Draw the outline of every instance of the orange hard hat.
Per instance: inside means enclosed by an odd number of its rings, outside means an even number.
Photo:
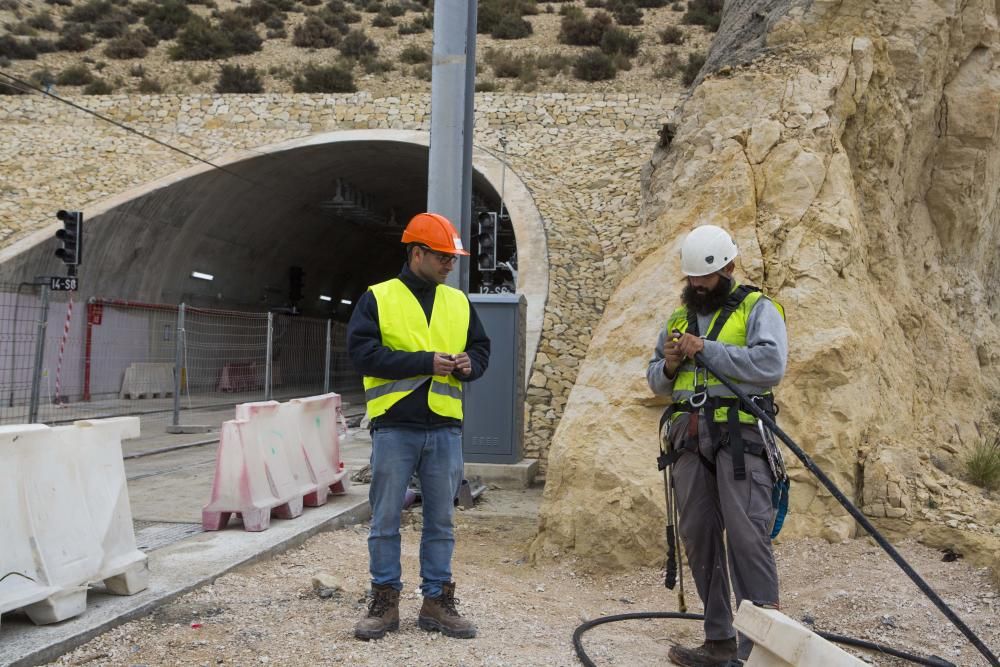
[[[470,254],[463,249],[461,237],[450,221],[442,215],[434,213],[419,213],[411,219],[404,231],[401,239],[402,243],[417,243],[439,252],[466,256]]]

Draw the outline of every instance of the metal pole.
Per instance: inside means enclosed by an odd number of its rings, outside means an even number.
[[[327,318],[326,323],[325,359],[324,370],[324,384],[323,393],[325,394],[330,392],[330,385],[332,342],[331,336],[332,332],[332,320]]]
[[[435,7],[433,38],[431,117],[431,133],[428,172],[428,211],[442,214],[455,224],[463,240],[469,233],[469,221],[471,217],[471,148],[472,144],[471,121],[468,117],[468,110],[472,104],[473,86],[469,79],[469,57],[474,60],[475,38],[475,22],[470,23],[470,14],[474,15],[475,0],[438,0]],[[463,257],[458,271],[454,271],[449,275],[448,284],[467,291],[467,283],[462,276],[468,274],[468,260]],[[471,28],[473,37],[470,43],[469,34]],[[474,80],[474,61],[471,65]],[[470,198],[463,199],[467,192]]]
[[[41,284],[41,306],[39,318],[37,323],[35,355],[32,376],[32,382],[29,409],[29,423],[36,423],[38,419],[40,387],[45,344],[45,338],[47,325],[49,301],[49,285]]]
[[[268,311],[267,318],[266,353],[264,388],[264,400],[271,400],[272,364],[273,336],[273,313]]]
[[[466,37],[466,71],[464,99],[462,185],[461,202],[461,220],[459,231],[463,241],[463,246],[467,249],[471,246],[472,210],[473,191],[472,184],[472,159],[474,138],[475,112],[474,96],[476,72],[476,45],[478,0],[470,0],[468,3]],[[471,257],[462,257],[459,263],[459,286],[463,291],[468,292],[471,264]]]
[[[173,426],[179,426],[180,397],[182,388],[181,376],[184,371],[183,364],[183,346],[186,338],[185,319],[185,313],[186,307],[183,302],[178,306],[175,330],[175,361],[173,405]]]

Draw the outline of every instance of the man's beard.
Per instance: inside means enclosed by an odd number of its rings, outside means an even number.
[[[730,279],[720,275],[720,280],[714,289],[709,290],[705,288],[695,288],[688,282],[683,289],[681,296],[682,304],[699,315],[709,315],[722,308],[728,297],[732,284]]]

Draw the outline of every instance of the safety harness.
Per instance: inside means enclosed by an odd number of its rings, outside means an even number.
[[[768,444],[747,442],[742,437],[740,416],[740,398],[708,396],[708,371],[695,362],[695,392],[687,402],[673,402],[664,412],[660,420],[661,440],[665,433],[664,428],[679,411],[691,414],[681,447],[674,449],[667,443],[667,453],[662,451],[657,460],[659,471],[671,465],[685,452],[695,454],[712,475],[716,475],[716,464],[701,454],[698,442],[698,415],[706,411],[712,418],[706,420],[711,438],[717,448],[728,447],[733,461],[734,480],[746,480],[745,452],[764,457],[771,465],[774,481],[772,492],[772,503],[777,513],[771,536],[775,537],[780,529],[787,511],[789,481],[783,469],[776,470],[766,449]],[[750,293],[761,291],[756,286],[740,285],[728,295],[705,340],[716,341],[727,321]],[[753,402],[774,420],[779,412],[771,394],[751,395]],[[699,336],[697,313],[689,309],[687,313],[687,333]],[[719,424],[714,420],[714,412],[720,408],[726,410],[727,433],[723,435]],[[766,434],[762,432],[762,439],[766,439]]]

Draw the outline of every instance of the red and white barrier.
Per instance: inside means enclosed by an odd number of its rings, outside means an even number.
[[[59,622],[85,611],[88,583],[104,580],[109,593],[131,595],[148,586],[147,556],[136,549],[121,450],[121,438],[138,436],[138,418],[78,422],[72,426],[53,428],[42,425],[0,426],[0,508],[0,545],[0,613],[22,608],[35,624]]]
[[[340,398],[335,393],[283,403],[271,401],[242,404],[236,407],[236,419],[224,423],[217,452],[216,471],[209,503],[203,508],[202,521],[204,530],[221,530],[233,514],[241,515],[245,530],[259,531],[268,529],[271,516],[287,519],[295,518],[302,513],[304,504],[315,506],[325,503],[329,494],[346,492],[345,472],[340,459],[338,421],[340,414]]]

